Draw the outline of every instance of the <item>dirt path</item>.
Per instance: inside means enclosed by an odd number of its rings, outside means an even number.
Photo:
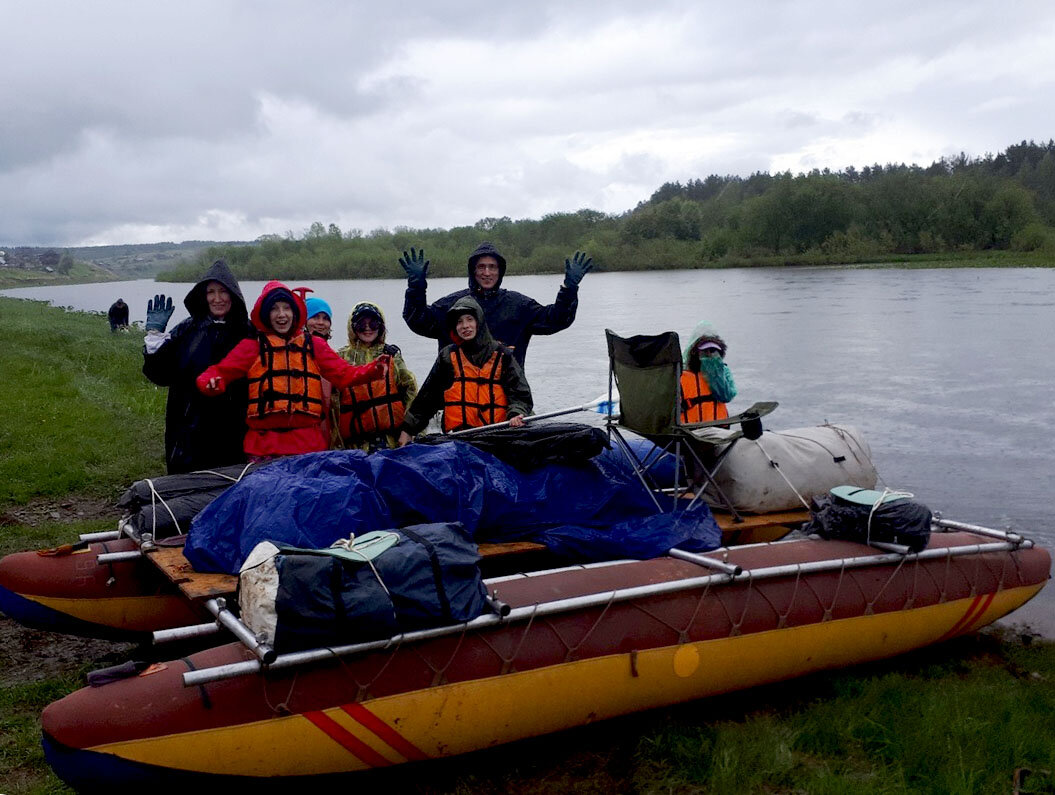
[[[72,674],[89,665],[93,668],[105,667],[124,660],[136,648],[136,644],[75,637],[27,628],[0,614],[0,685],[5,686],[30,683]]]
[[[4,526],[19,525],[35,527],[50,523],[66,523],[78,521],[112,518],[116,521],[120,513],[113,500],[104,498],[71,496],[60,499],[40,499],[21,505],[13,505],[0,510],[0,527]]]

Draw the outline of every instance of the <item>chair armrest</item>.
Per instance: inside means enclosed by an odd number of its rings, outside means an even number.
[[[755,403],[750,407],[739,413],[726,418],[694,423],[681,423],[678,427],[685,430],[691,430],[709,427],[734,425],[739,424],[747,420],[755,419],[767,415],[777,408],[779,403],[775,401],[764,401]]]

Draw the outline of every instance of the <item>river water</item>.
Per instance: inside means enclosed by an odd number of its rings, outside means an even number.
[[[1055,329],[1055,269],[758,268],[754,269],[590,274],[582,284],[578,317],[573,327],[555,336],[533,338],[525,367],[538,413],[590,401],[607,390],[606,327],[624,335],[675,330],[686,336],[698,320],[708,319],[730,344],[727,359],[740,390],[732,409],[760,400],[778,400],[781,406],[768,418],[767,428],[784,429],[831,421],[859,426],[870,444],[884,484],[907,491],[948,518],[1023,532],[1055,548],[1055,524],[1050,504],[1055,488],[1055,359],[1051,347]],[[399,345],[411,369],[423,380],[435,356],[436,344],[413,335],[401,320],[404,280],[314,281],[315,295],[328,301],[336,314],[335,347],[345,343],[345,319],[356,301],[368,298],[383,307],[389,322],[389,341]],[[104,312],[119,295],[130,304],[132,321],[144,321],[147,299],[160,291],[182,298],[188,286],[141,281],[3,290],[0,294],[45,300],[75,309]],[[1014,617],[1055,638],[1055,587],[1050,586]],[[548,304],[555,297],[560,276],[514,276],[507,285]],[[428,292],[433,299],[466,285],[464,279],[431,279]],[[251,303],[260,292],[262,282],[243,282],[242,289]],[[181,305],[172,324],[187,314]]]

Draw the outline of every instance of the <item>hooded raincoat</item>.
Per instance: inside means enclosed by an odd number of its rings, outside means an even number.
[[[700,321],[693,330],[690,343],[685,347],[683,354],[683,369],[681,379],[682,407],[682,421],[691,423],[724,418],[728,416],[726,404],[736,396],[737,392],[732,374],[724,359],[728,346],[707,321]],[[696,346],[706,342],[715,343],[720,350],[720,356],[701,356]]]
[[[198,389],[205,394],[223,394],[230,385],[241,384],[252,371],[261,370],[265,373],[263,381],[282,383],[295,364],[300,368],[290,380],[296,383],[302,371],[308,373],[304,380],[311,380],[316,374],[340,388],[372,380],[383,375],[384,367],[379,362],[357,367],[350,365],[338,356],[324,340],[305,332],[306,307],[303,299],[280,282],[272,281],[266,284],[251,313],[251,319],[260,339],[243,339],[221,362],[206,369],[196,380]],[[295,408],[294,401],[278,401],[275,407],[246,402],[248,431],[244,440],[244,452],[254,459],[327,450],[329,443],[320,423],[324,410],[320,396],[317,409],[312,413]],[[296,317],[289,333],[280,338],[269,324],[268,313],[277,299],[293,305]],[[299,353],[286,361],[284,353],[275,354],[276,343],[294,345]],[[213,378],[219,378],[217,390],[210,390],[208,383]]]
[[[561,284],[554,304],[544,306],[528,296],[500,287],[506,271],[506,260],[491,243],[484,242],[472,253],[467,262],[469,288],[449,294],[430,305],[426,304],[426,282],[409,283],[406,291],[403,316],[410,329],[419,335],[436,339],[441,349],[449,343],[446,314],[456,301],[467,296],[474,298],[482,309],[491,333],[498,342],[510,349],[519,366],[523,369],[528,345],[533,335],[551,335],[567,328],[573,323],[577,311],[578,287]],[[475,268],[477,260],[484,256],[494,256],[499,264],[499,280],[494,288],[486,291],[476,283]]]
[[[417,395],[418,389],[416,379],[406,364],[398,347],[387,343],[387,326],[383,312],[379,306],[371,302],[356,303],[348,319],[347,329],[349,344],[338,351],[339,355],[351,364],[361,365],[375,361],[381,354],[389,354],[392,358],[392,365],[395,384],[405,410]],[[342,437],[341,442],[346,449],[362,449],[368,451],[380,444],[389,448],[397,447],[400,428],[396,427],[390,431],[371,438],[364,438],[357,436]],[[360,340],[353,327],[353,319],[364,311],[374,314],[380,322],[377,339],[369,346]],[[341,391],[344,406],[352,404],[346,393],[351,389]]]
[[[435,413],[446,407],[445,393],[454,383],[455,369],[451,359],[460,353],[475,367],[482,367],[497,351],[501,368],[500,382],[506,402],[506,418],[530,415],[533,405],[530,388],[522,369],[508,348],[495,341],[489,330],[482,308],[472,297],[463,296],[452,304],[446,314],[444,323],[448,336],[454,342],[441,350],[431,370],[416,397],[409,407],[404,420],[403,430],[412,436],[422,431]],[[463,341],[454,332],[458,317],[469,312],[478,320],[477,334],[473,340]],[[452,431],[458,428],[445,428]]]
[[[198,392],[194,381],[206,368],[220,361],[250,332],[245,302],[236,279],[224,261],[218,259],[185,297],[184,304],[191,316],[172,328],[159,347],[144,346],[143,374],[155,385],[168,387],[165,433],[165,456],[168,474],[174,474],[240,463],[245,461],[242,442],[245,432],[247,390],[243,382],[219,398],[208,398]],[[231,309],[223,319],[212,318],[206,299],[207,285],[214,281],[222,284],[231,295]]]

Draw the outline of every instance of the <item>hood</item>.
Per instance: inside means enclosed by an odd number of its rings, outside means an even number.
[[[506,271],[506,260],[491,243],[485,241],[480,244],[472,253],[469,258],[467,264],[469,287],[472,292],[480,289],[475,279],[475,269],[476,261],[483,256],[492,256],[497,259],[499,266],[499,277],[494,289],[496,290],[500,288]]]
[[[265,310],[269,313],[271,305],[280,298],[292,304],[297,314],[292,328],[294,333],[303,328],[307,315],[307,311],[304,299],[298,294],[293,293],[286,285],[281,282],[272,280],[266,284],[254,305],[251,314],[251,319],[254,327],[259,331],[265,333],[274,333],[264,318]]]
[[[184,305],[191,316],[197,319],[206,318],[210,315],[206,297],[206,290],[209,282],[216,281],[223,285],[231,295],[232,301],[232,307],[226,320],[244,323],[248,315],[245,301],[238,282],[233,273],[223,259],[218,259],[209,268],[204,275],[189,292],[184,299]]]
[[[354,321],[363,314],[375,314],[380,321],[381,325],[377,339],[370,347],[386,344],[387,326],[384,314],[377,304],[367,301],[361,301],[354,305],[347,322],[347,330],[349,345],[353,347],[362,345],[354,331]]]
[[[467,352],[471,352],[485,349],[489,351],[497,346],[487,326],[482,308],[478,302],[470,296],[464,296],[457,299],[453,305],[446,311],[446,326],[449,338],[454,344],[464,348]],[[455,329],[458,317],[469,312],[476,318],[478,326],[477,334],[473,341],[467,343],[457,336]]]
[[[694,328],[689,342],[683,350],[683,362],[685,367],[695,372],[699,370],[699,356],[695,349],[700,342],[709,341],[718,344],[721,350],[721,357],[725,358],[728,348],[725,341],[708,321],[700,321]]]

